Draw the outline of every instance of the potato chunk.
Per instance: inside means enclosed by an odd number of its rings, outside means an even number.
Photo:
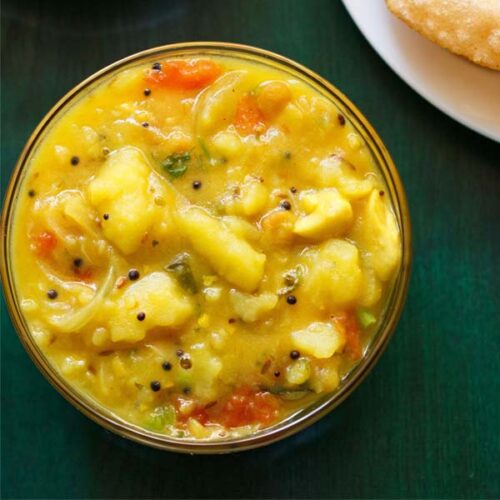
[[[305,329],[292,332],[291,335],[292,345],[302,353],[311,355],[318,359],[329,358],[343,347],[345,343],[344,334],[329,323],[316,322],[311,324]]]
[[[198,343],[190,349],[192,362],[192,369],[190,370],[193,382],[193,395],[203,401],[209,401],[217,398],[217,384],[218,378],[223,367],[222,361],[216,356],[211,351],[209,347],[206,343]]]
[[[392,274],[399,265],[401,258],[401,245],[399,229],[394,215],[377,190],[373,190],[361,212],[360,216],[354,226],[352,233],[353,238],[358,242],[360,248],[366,255],[366,259],[378,278],[383,281],[389,279]]]
[[[245,322],[253,322],[259,320],[276,307],[278,300],[278,298],[276,294],[266,292],[257,296],[248,294],[244,294],[234,289],[230,291],[230,302],[236,314]]]
[[[335,236],[339,236],[346,231],[352,220],[353,214],[351,204],[334,188],[315,191],[308,191],[301,194],[299,205],[308,215],[303,216],[298,219],[294,226],[294,232],[306,238],[318,240]]]
[[[259,240],[261,236],[261,234],[256,226],[250,222],[238,216],[228,215],[229,216],[224,216],[220,219],[224,224],[227,227],[237,236],[251,242],[255,242]]]
[[[305,255],[308,261],[309,274],[305,280],[304,287],[313,304],[322,309],[335,309],[344,307],[349,305],[359,297],[363,280],[358,249],[352,244],[343,240],[333,239],[322,245],[319,250],[311,250]]]
[[[287,366],[285,374],[286,381],[290,384],[295,385],[300,385],[305,383],[309,378],[311,374],[311,363],[309,359],[302,357],[296,361],[288,366]]]
[[[109,156],[106,162],[96,177],[89,185],[89,196],[91,204],[102,214],[109,214],[109,219],[103,221],[103,231],[106,237],[124,253],[129,254],[137,250],[146,230],[153,222],[153,208],[148,195],[148,176],[151,170],[143,155],[137,148],[123,148]]]
[[[247,175],[239,188],[239,193],[237,196],[232,192],[228,195],[224,197],[222,201],[228,214],[252,217],[262,212],[265,208],[267,204],[269,195],[268,189],[264,186],[258,177]]]
[[[375,272],[371,268],[366,265],[362,266],[363,272],[363,282],[362,291],[359,298],[359,304],[365,307],[370,307],[376,304],[380,300],[382,293],[382,288],[381,281],[376,277]],[[364,257],[364,261],[366,262],[366,257]]]
[[[362,177],[353,170],[353,166],[340,155],[333,154],[321,160],[315,159],[299,166],[298,174],[307,181],[318,187],[328,187],[335,186],[344,197],[351,201],[358,200],[368,196],[373,188],[373,182],[370,177]]]
[[[314,368],[309,381],[309,385],[312,390],[317,393],[332,391],[337,388],[340,383],[339,366],[341,361],[339,356],[334,356],[334,357],[320,361],[316,361]]]
[[[231,159],[237,157],[241,152],[243,148],[243,144],[238,134],[234,132],[223,131],[216,134],[212,139],[212,145],[217,153],[224,158]]]
[[[175,280],[165,272],[152,272],[129,287],[118,301],[110,320],[111,338],[113,342],[123,341],[130,342],[136,342],[142,340],[148,330],[154,327],[177,327],[186,322],[195,312],[192,300],[184,294],[182,290]],[[145,317],[142,321],[138,319],[138,313],[144,313]]]
[[[101,215],[108,214],[107,220],[102,220],[102,226],[105,237],[121,250],[126,255],[136,252],[147,233],[153,233],[153,237],[161,238],[173,232],[172,220],[168,209],[174,202],[175,194],[172,189],[167,189],[166,182],[153,172],[144,154],[137,148],[125,147],[110,155],[97,175],[91,182],[88,187],[89,198],[92,205],[98,210]]]
[[[218,379],[223,366],[221,359],[213,353],[208,342],[198,342],[186,348],[186,350],[189,354],[185,355],[191,362],[191,368],[187,369],[177,370],[174,376],[176,385],[181,388],[189,387],[198,401],[207,402],[217,399]]]
[[[237,103],[245,88],[245,78],[249,72],[241,70],[228,72],[224,74],[202,92],[197,100],[195,107],[195,131],[198,136],[205,137],[227,127],[227,123],[231,122]]]
[[[190,207],[180,211],[178,215],[178,225],[182,234],[187,237],[196,251],[208,260],[217,272],[231,283],[246,292],[251,292],[257,289],[263,276],[266,259],[265,255],[255,250],[244,240],[236,235],[221,221],[201,209],[194,207]]]

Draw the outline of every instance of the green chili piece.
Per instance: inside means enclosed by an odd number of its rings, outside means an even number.
[[[357,318],[361,326],[365,329],[372,325],[376,323],[377,320],[374,314],[369,311],[361,308],[357,310]]]

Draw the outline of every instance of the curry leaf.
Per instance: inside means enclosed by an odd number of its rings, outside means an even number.
[[[162,166],[173,178],[177,178],[182,176],[187,171],[188,165],[191,159],[191,154],[188,152],[184,152],[180,153],[176,153],[169,155],[165,161],[163,162]]]
[[[192,271],[190,264],[190,256],[186,253],[182,253],[175,257],[171,263],[167,265],[165,269],[169,272],[173,273],[182,287],[193,294],[197,292],[197,286]]]

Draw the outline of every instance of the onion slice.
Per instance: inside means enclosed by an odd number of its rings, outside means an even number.
[[[90,302],[74,313],[67,315],[53,317],[49,319],[50,324],[59,331],[66,333],[78,331],[86,325],[95,315],[102,304],[104,299],[108,294],[112,287],[115,273],[114,266],[111,266],[105,279],[94,297]]]

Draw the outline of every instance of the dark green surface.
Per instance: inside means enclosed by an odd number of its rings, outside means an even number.
[[[266,449],[219,457],[192,457],[150,450],[112,436],[78,413],[43,379],[22,349],[3,306],[2,315],[2,498],[157,497],[326,497],[385,498],[404,497],[443,498],[500,497],[499,464],[499,330],[498,271],[500,199],[500,146],[458,125],[422,99],[393,74],[362,37],[338,0],[254,1],[153,1],[109,2],[57,3],[4,0],[2,16],[2,193],[20,149],[39,120],[65,91],[101,67],[128,54],[156,45],[187,40],[218,40],[248,43],[284,54],[312,68],[342,89],[360,107],[384,139],[399,168],[409,199],[414,231],[414,268],[408,300],[400,325],[384,357],[361,387],[335,412],[305,432]]]

